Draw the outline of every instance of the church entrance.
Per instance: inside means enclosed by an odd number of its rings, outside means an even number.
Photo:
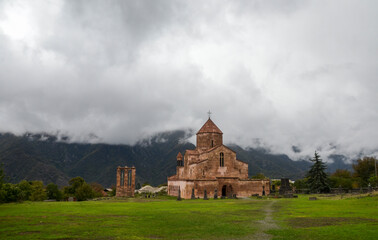
[[[228,185],[223,185],[222,190],[222,197],[226,197],[231,198],[233,197],[233,189],[231,185],[227,186]]]
[[[225,184],[222,188],[222,197],[226,197],[227,190],[227,186]]]

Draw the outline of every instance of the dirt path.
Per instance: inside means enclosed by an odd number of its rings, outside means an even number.
[[[263,209],[263,210],[265,213],[265,217],[264,219],[257,222],[259,225],[256,227],[258,228],[257,232],[253,235],[251,239],[262,240],[270,240],[272,237],[273,236],[264,232],[267,231],[271,229],[277,229],[279,228],[274,219],[273,218],[272,214],[274,211],[273,206],[275,203],[275,201],[270,201]]]

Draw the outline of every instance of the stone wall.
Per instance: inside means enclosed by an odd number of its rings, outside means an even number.
[[[197,134],[197,149],[201,151],[205,151],[209,149],[217,146],[221,146],[223,144],[222,135],[223,134],[215,133],[199,133],[201,134]]]
[[[236,160],[236,153],[230,150],[226,146],[222,146],[210,152],[206,153],[202,153],[200,158],[196,155],[185,154],[184,161],[184,167],[177,167],[176,172],[178,177],[185,179],[199,179],[203,180],[206,179],[210,180],[212,179],[216,179],[216,177],[237,177],[241,179],[248,179],[248,164],[238,160]],[[220,153],[224,153],[224,166],[220,166]]]
[[[180,187],[181,198],[186,199],[190,199],[192,194],[192,189],[194,189],[194,193],[196,198],[203,198],[205,189],[208,198],[213,198],[216,189],[218,197],[222,197],[222,195],[229,198],[234,196],[239,197],[249,197],[255,194],[262,196],[264,191],[267,196],[270,192],[270,180],[242,180],[235,178],[220,178],[215,180],[172,180],[168,181],[168,194],[172,196],[178,196],[178,190]]]

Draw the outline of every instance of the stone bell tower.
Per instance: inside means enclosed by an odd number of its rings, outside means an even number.
[[[184,166],[183,161],[183,157],[181,153],[179,152],[176,158],[177,158],[177,167],[183,167]]]
[[[222,132],[209,117],[207,121],[197,133],[197,144],[196,149],[201,152],[219,146],[223,145],[223,134]]]

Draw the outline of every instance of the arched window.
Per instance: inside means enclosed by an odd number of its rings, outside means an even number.
[[[211,147],[214,147],[214,142],[215,141],[211,140]]]
[[[125,173],[123,169],[120,171],[120,186],[124,186],[124,173]]]
[[[222,151],[220,154],[220,167],[224,167],[224,154]]]
[[[130,169],[128,172],[128,186],[131,186],[132,184],[132,172]]]

